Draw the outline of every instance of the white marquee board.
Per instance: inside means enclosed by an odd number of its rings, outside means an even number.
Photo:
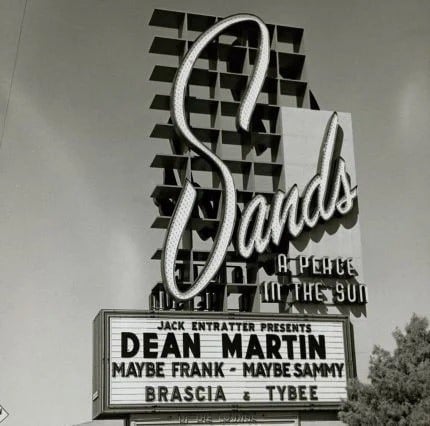
[[[217,314],[132,313],[101,311],[96,333],[101,338],[95,361],[99,366],[102,386],[95,390],[95,401],[100,397],[101,412],[141,412],[155,409],[160,410],[238,407],[253,408],[261,406],[286,409],[312,405],[320,408],[336,406],[347,397],[346,390],[348,378],[351,374],[352,363],[348,320],[344,316],[305,317],[280,316],[275,318],[256,314],[228,316]]]

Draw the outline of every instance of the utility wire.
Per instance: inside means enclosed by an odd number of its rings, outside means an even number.
[[[3,140],[5,132],[6,122],[8,111],[12,90],[17,62],[18,55],[23,29],[24,20],[26,12],[28,0],[26,0],[25,3],[22,15],[19,34],[17,44],[16,54],[15,55],[13,67],[7,99],[4,115],[3,119],[2,128],[0,139],[0,149],[3,144]]]

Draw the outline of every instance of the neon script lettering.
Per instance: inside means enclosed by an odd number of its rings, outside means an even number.
[[[181,193],[167,231],[162,253],[161,266],[162,278],[166,289],[176,300],[183,301],[191,299],[203,291],[220,269],[233,236],[236,219],[236,191],[230,170],[220,158],[197,139],[189,126],[185,107],[186,91],[194,64],[207,45],[216,37],[232,25],[243,22],[249,22],[257,25],[259,32],[259,44],[256,61],[250,78],[239,107],[236,122],[238,130],[249,131],[251,118],[269,66],[270,48],[269,31],[263,22],[255,16],[246,14],[239,14],[221,20],[201,35],[193,44],[178,69],[173,84],[171,98],[171,117],[176,131],[183,139],[190,149],[208,161],[219,176],[222,189],[222,214],[213,246],[206,263],[192,286],[184,292],[180,291],[176,282],[175,266],[179,245],[195,204],[197,192],[192,182],[187,179]],[[287,192],[277,191],[270,206],[262,195],[257,195],[244,210],[239,225],[237,235],[237,245],[239,253],[245,258],[249,258],[254,251],[261,253],[266,249],[271,241],[277,246],[282,236],[286,232],[293,238],[298,236],[305,228],[312,229],[320,221],[330,220],[336,212],[345,216],[352,208],[354,199],[357,195],[356,188],[351,188],[346,172],[344,159],[339,158],[334,165],[333,156],[338,124],[338,117],[335,112],[329,121],[328,130],[324,139],[318,170],[301,195],[296,184]]]

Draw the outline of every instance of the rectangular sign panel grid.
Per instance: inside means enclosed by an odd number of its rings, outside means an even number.
[[[312,406],[322,408],[336,406],[347,397],[346,391],[347,381],[351,374],[352,362],[350,355],[351,346],[348,319],[338,316],[298,317],[282,315],[275,318],[259,314],[235,315],[228,317],[212,314],[207,315],[186,313],[182,314],[127,313],[102,311],[99,315],[102,328],[94,334],[102,340],[94,343],[101,348],[98,361],[102,386],[95,390],[105,413],[124,412],[142,412],[154,409],[168,411],[179,407],[183,410],[232,406],[252,409],[259,406],[285,409]]]

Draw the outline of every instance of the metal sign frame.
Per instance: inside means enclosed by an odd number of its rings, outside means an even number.
[[[330,321],[341,322],[343,326],[343,332],[345,355],[345,370],[347,383],[356,376],[353,336],[351,323],[348,316],[338,315],[302,315],[282,314],[272,315],[264,313],[229,313],[229,314],[213,312],[167,312],[135,310],[101,310],[94,321],[93,410],[93,419],[110,418],[120,418],[131,414],[150,413],[168,413],[192,411],[196,412],[233,410],[234,411],[289,411],[312,410],[336,410],[340,409],[340,403],[314,402],[304,402],[254,403],[201,403],[197,404],[189,403],[185,404],[181,403],[177,404],[171,403],[167,406],[160,404],[153,404],[139,407],[135,405],[124,405],[118,406],[110,403],[110,337],[109,322],[112,317],[136,317],[184,319],[244,320],[257,320],[280,321],[284,320],[297,321],[308,321],[319,322]]]
[[[150,414],[131,416],[128,426],[165,426],[170,425],[174,426],[182,424],[195,425],[207,424],[228,426],[233,425],[241,425],[245,426],[249,425],[280,426],[300,426],[299,413],[290,411],[286,413],[282,412],[238,412],[231,412],[201,413],[195,413],[189,412],[173,414]],[[247,417],[251,420],[246,421]]]

